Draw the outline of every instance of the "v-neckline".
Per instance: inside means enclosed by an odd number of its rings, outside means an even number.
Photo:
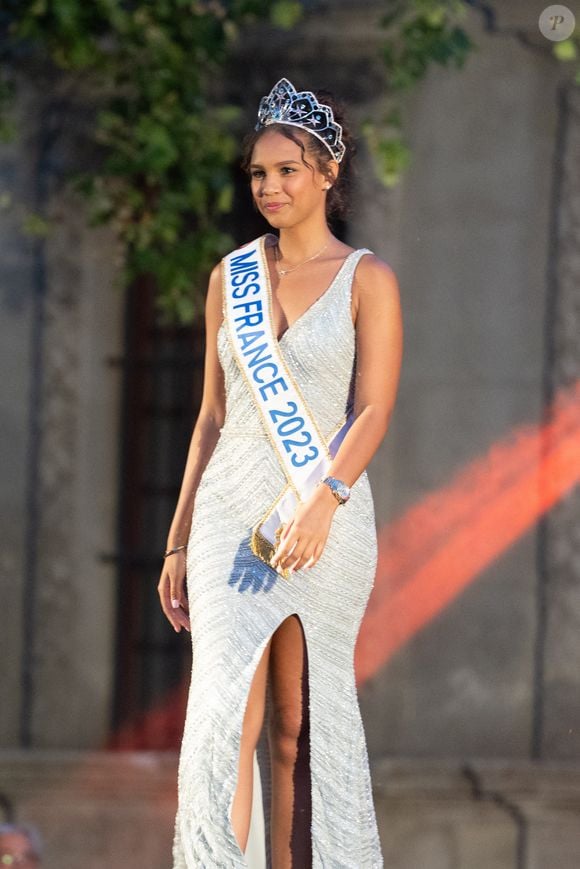
[[[304,310],[300,316],[287,326],[280,336],[274,335],[274,328],[271,329],[276,341],[279,345],[292,329],[325,297],[333,288],[342,274],[345,267],[350,258],[353,254],[357,253],[357,248],[347,254],[327,288]],[[270,301],[273,299],[272,283],[268,261],[266,255],[266,239],[269,237],[276,239],[275,235],[268,233],[264,237],[264,257],[266,268],[266,276]],[[273,320],[273,309],[272,312],[272,326],[274,325]]]

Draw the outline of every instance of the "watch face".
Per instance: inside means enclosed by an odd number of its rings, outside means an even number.
[[[346,500],[350,497],[350,488],[346,484],[339,480],[332,478],[332,487],[336,493],[340,496],[341,499]]]

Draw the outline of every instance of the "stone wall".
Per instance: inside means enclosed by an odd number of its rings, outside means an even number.
[[[580,844],[580,767],[576,765],[540,764],[473,759],[469,762],[390,759],[371,765],[375,802],[385,864],[388,869],[552,869],[577,869]],[[177,762],[175,754],[50,752],[0,753],[0,797],[7,797],[20,820],[34,820],[46,839],[46,869],[101,869],[105,866],[127,869],[167,869],[173,832]]]
[[[114,282],[117,269],[114,245],[108,232],[88,228],[82,203],[62,186],[65,171],[79,167],[84,124],[82,96],[47,88],[48,96],[29,90],[23,82],[19,90],[17,142],[1,149],[0,188],[12,196],[12,205],[0,214],[0,362],[2,370],[0,446],[4,467],[0,487],[0,524],[2,539],[0,592],[6,604],[0,610],[0,656],[2,660],[2,702],[0,706],[0,744],[4,746],[91,747],[101,743],[109,731],[115,628],[115,590],[113,569],[102,559],[115,545],[120,405],[119,373],[107,361],[122,348],[123,295]],[[46,237],[27,237],[22,231],[23,222],[30,213],[50,220],[50,231]]]

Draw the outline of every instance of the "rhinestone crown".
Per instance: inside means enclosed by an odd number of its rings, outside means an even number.
[[[309,91],[298,92],[287,78],[281,78],[268,95],[261,98],[258,113],[258,121],[255,128],[257,130],[275,123],[287,124],[301,128],[315,136],[324,143],[334,158],[340,163],[344,155],[346,149],[342,141],[342,127],[335,122],[332,109],[324,104],[320,104],[314,94]]]

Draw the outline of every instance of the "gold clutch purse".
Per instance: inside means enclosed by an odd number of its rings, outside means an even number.
[[[271,543],[270,540],[263,535],[260,530],[260,523],[252,531],[250,542],[251,550],[258,558],[271,567],[271,560],[277,548],[284,526],[284,524],[279,525],[275,532],[276,544]],[[284,579],[289,579],[290,573],[288,568],[284,568],[280,572]]]

